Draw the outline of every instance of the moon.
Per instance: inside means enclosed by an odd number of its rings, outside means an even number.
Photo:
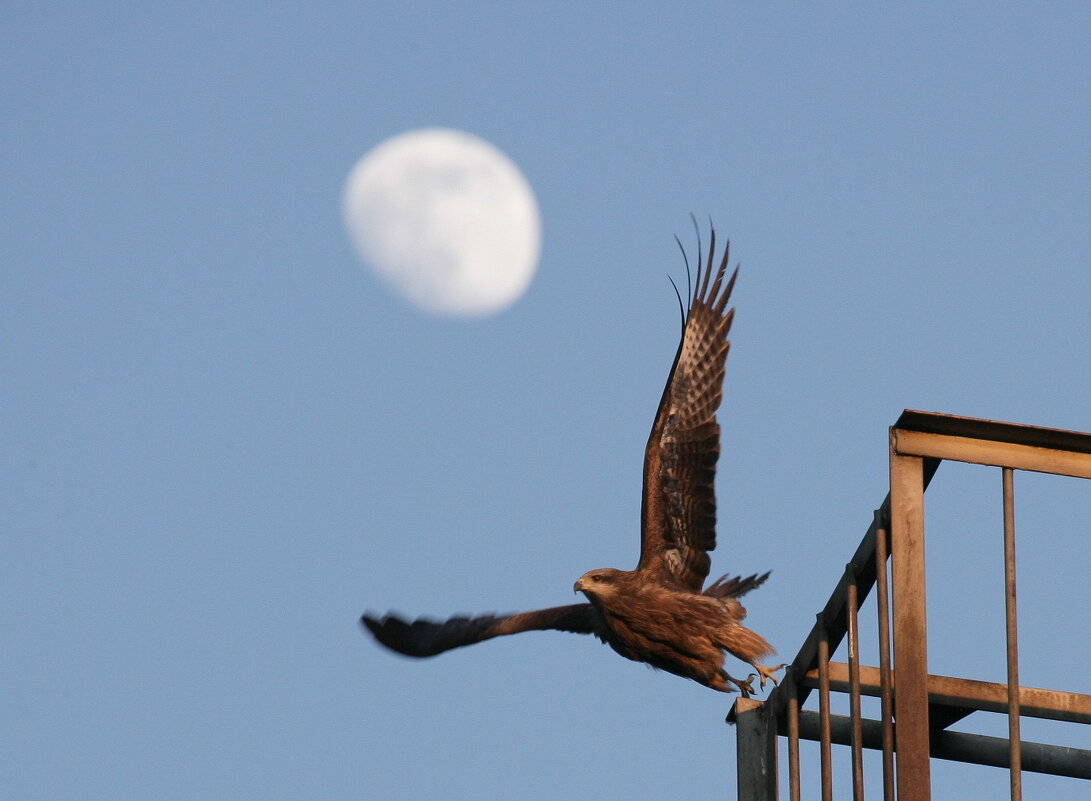
[[[389,138],[365,154],[350,171],[343,190],[342,207],[347,233],[359,257],[392,288],[426,312],[452,316],[481,317],[506,309],[525,293],[537,269],[541,244],[540,216],[532,187],[516,165],[496,147],[475,135],[453,129],[436,128],[411,131]]]

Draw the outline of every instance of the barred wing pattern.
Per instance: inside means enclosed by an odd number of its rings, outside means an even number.
[[[699,262],[695,285],[685,317],[681,341],[662,398],[645,451],[641,555],[637,570],[654,576],[661,582],[699,594],[710,569],[709,552],[715,548],[716,501],[714,491],[715,469],[719,454],[720,428],[715,416],[721,400],[729,342],[727,338],[735,309],[726,309],[738,270],[725,282],[730,249],[726,246],[719,267],[714,270],[715,234],[713,230],[706,263]]]

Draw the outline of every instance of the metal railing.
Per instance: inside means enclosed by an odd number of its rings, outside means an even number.
[[[737,699],[728,718],[737,725],[738,798],[742,801],[774,801],[780,797],[779,737],[786,738],[788,788],[790,801],[799,801],[801,793],[800,739],[819,742],[821,799],[833,799],[833,744],[851,748],[852,799],[864,799],[864,749],[881,751],[883,801],[930,801],[932,758],[1007,768],[1012,801],[1021,801],[1023,770],[1091,780],[1091,750],[1021,741],[1020,718],[1031,717],[1091,724],[1091,695],[1021,686],[1019,680],[1013,474],[1016,469],[1091,479],[1091,434],[906,410],[890,430],[890,491],[781,683],[765,700]],[[1007,680],[1004,684],[928,674],[927,650],[924,494],[942,459],[1000,467],[1002,494]],[[1007,738],[948,731],[952,724],[981,709],[1008,715]],[[861,664],[859,609],[873,588],[876,592],[877,667]],[[862,696],[879,697],[879,719],[865,718],[861,711]],[[849,715],[836,715],[831,712],[831,693],[847,693]],[[830,657],[847,637],[847,663],[833,662]],[[812,691],[818,689],[818,711],[802,708]]]

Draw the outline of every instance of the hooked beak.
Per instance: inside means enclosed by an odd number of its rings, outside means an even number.
[[[583,581],[582,577],[575,582],[573,589],[574,593],[580,592],[583,588]]]

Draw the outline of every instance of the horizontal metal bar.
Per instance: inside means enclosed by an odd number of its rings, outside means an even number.
[[[928,675],[927,682],[929,704],[1002,713],[1007,713],[1007,685],[938,675]],[[1021,686],[1019,696],[1022,717],[1033,717],[1088,724],[1091,720],[1091,695]],[[829,662],[830,690],[847,693],[850,687],[848,664],[841,662]],[[874,667],[861,666],[861,694],[880,696],[880,670]],[[818,686],[818,671],[812,670],[800,678],[800,684],[812,689]],[[893,670],[892,677],[895,693],[897,671]]]
[[[891,432],[893,448],[898,455],[928,457],[1083,478],[1091,478],[1091,453],[1051,449],[1045,447],[907,430],[894,428]]]
[[[966,733],[941,731],[932,734],[930,746],[931,757],[953,761],[1005,768],[1009,767],[1008,739]],[[1080,749],[1025,741],[1021,741],[1022,770],[1074,778],[1091,779],[1091,751]],[[820,736],[819,713],[802,709],[799,713],[799,737],[816,742]],[[852,722],[849,716],[833,715],[831,719],[831,741],[843,746],[851,743]],[[881,748],[882,737],[880,720],[863,719],[863,747],[877,750]],[[779,733],[786,734],[786,728],[781,724]]]
[[[893,427],[898,429],[1018,444],[1064,451],[1091,453],[1091,433],[1049,428],[992,420],[905,409]]]

